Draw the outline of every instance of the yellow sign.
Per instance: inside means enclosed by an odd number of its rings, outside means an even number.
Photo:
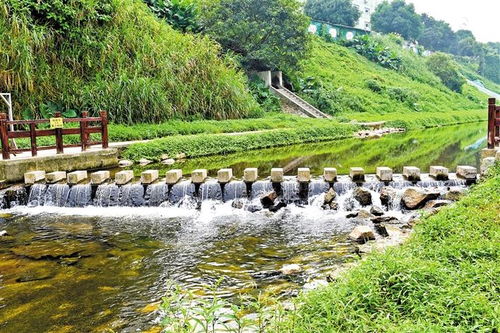
[[[50,118],[50,128],[53,129],[59,128],[63,128],[63,118]]]

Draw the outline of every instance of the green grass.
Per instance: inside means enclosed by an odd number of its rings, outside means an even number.
[[[187,136],[177,136],[153,140],[147,143],[140,143],[134,144],[128,147],[123,154],[125,158],[136,160],[146,158],[157,162],[162,154],[168,154],[172,156],[179,153],[185,153],[187,157],[196,157],[247,151],[256,149],[282,146],[307,142],[316,142],[350,137],[358,127],[353,125],[345,124],[330,125],[312,126],[307,128],[285,129],[279,129],[267,132],[232,136],[220,134]]]
[[[95,113],[100,110],[107,110],[112,121],[122,123],[156,123],[170,119],[231,119],[245,117],[252,113],[259,112],[259,108],[248,90],[245,75],[237,67],[232,59],[220,56],[220,46],[206,37],[181,33],[174,30],[162,20],[156,18],[141,0],[109,0],[111,7],[111,20],[107,22],[96,22],[86,16],[86,12],[81,10],[79,1],[63,2],[76,10],[75,18],[70,21],[77,33],[72,36],[58,32],[49,26],[40,24],[24,11],[13,9],[14,4],[21,1],[8,0],[0,3],[0,91],[12,92],[14,97],[14,110],[18,118],[25,109],[40,117],[39,107],[43,103],[56,103],[63,109],[87,110]],[[84,3],[96,3],[90,0]]]
[[[311,56],[303,62],[302,77],[313,77],[322,82],[323,88],[330,96],[326,98],[334,106],[329,110],[322,110],[349,119],[364,120],[376,117],[405,119],[409,117],[418,117],[419,113],[451,113],[457,111],[486,109],[487,96],[468,85],[463,85],[463,93],[456,93],[445,87],[437,77],[428,70],[425,64],[425,58],[404,50],[388,37],[376,37],[402,57],[403,61],[402,69],[398,71],[387,69],[359,55],[353,50],[334,43],[330,43],[314,39]],[[303,97],[313,103],[317,102],[314,97],[303,93]],[[382,89],[374,92],[373,83]]]
[[[281,331],[306,332],[496,332],[500,327],[500,303],[499,299],[500,268],[498,264],[500,257],[500,165],[496,165],[490,178],[473,188],[468,196],[458,203],[441,211],[436,215],[425,218],[416,226],[414,234],[408,242],[400,247],[389,249],[385,253],[372,255],[337,281],[322,289],[303,295],[300,299],[300,308],[281,321]]]

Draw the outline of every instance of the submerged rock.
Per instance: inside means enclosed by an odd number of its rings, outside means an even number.
[[[353,198],[357,200],[362,206],[367,206],[372,204],[372,200],[371,193],[370,191],[361,187],[357,187],[354,191],[353,194]]]
[[[380,217],[375,217],[370,220],[375,224],[387,223],[390,224],[396,224],[400,223],[400,220],[393,216],[378,216]]]
[[[381,207],[377,206],[373,206],[370,210],[370,213],[374,215],[375,216],[383,216],[385,212],[384,211]]]
[[[280,270],[281,274],[286,275],[294,275],[302,272],[302,268],[300,265],[296,264],[292,264],[288,265],[284,265]]]
[[[382,204],[387,207],[393,201],[396,196],[396,192],[393,188],[389,187],[383,187],[380,192],[380,199]]]
[[[451,201],[445,200],[434,200],[427,202],[423,209],[429,210],[434,209],[441,208],[450,204],[451,204]]]
[[[423,207],[428,201],[437,199],[441,193],[437,192],[426,191],[423,189],[413,187],[407,188],[403,194],[402,201],[406,209],[417,209]]]
[[[261,203],[264,208],[269,208],[274,205],[275,200],[277,199],[278,195],[275,191],[272,191],[261,197],[260,200]]]
[[[128,167],[133,165],[133,162],[129,160],[120,160],[119,163],[119,167]]]
[[[274,205],[270,207],[269,206],[269,211],[274,212],[276,212],[283,208],[287,207],[287,204],[284,202],[280,201],[280,202],[275,205]]]
[[[354,230],[349,234],[349,238],[352,240],[362,244],[366,243],[369,240],[374,240],[375,236],[373,231],[370,227],[366,226],[358,226],[354,228]]]

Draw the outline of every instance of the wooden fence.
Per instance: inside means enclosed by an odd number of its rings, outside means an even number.
[[[82,112],[82,118],[63,118],[60,112],[56,112],[54,119],[25,120],[19,120],[9,121],[5,113],[0,113],[0,135],[2,147],[2,155],[3,159],[10,159],[10,155],[28,151],[31,151],[31,156],[37,156],[37,151],[56,149],[57,154],[63,154],[64,148],[75,147],[80,147],[84,152],[89,146],[101,144],[103,148],[108,148],[108,121],[107,112],[101,111],[99,117],[88,117],[88,112]],[[9,143],[9,139],[16,139],[18,138],[30,138],[31,145],[30,148],[20,149],[16,147],[11,147]],[[51,125],[51,121],[56,124],[59,120],[60,125],[66,123],[79,123],[79,127],[63,128],[47,128],[37,129],[37,125],[43,124],[47,124]],[[37,137],[48,137],[55,136],[55,146],[37,146]],[[64,144],[63,135],[80,135],[80,143],[76,144]],[[90,134],[101,133],[101,141],[90,141]],[[91,126],[91,123],[98,123],[98,125]],[[10,125],[14,125],[12,131]]]
[[[500,145],[500,106],[497,106],[495,98],[489,98],[488,113],[488,148],[493,149]]]

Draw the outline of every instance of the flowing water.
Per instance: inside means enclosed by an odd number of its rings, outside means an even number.
[[[242,182],[233,182],[223,187],[212,181],[198,187],[185,180],[171,188],[161,183],[145,187],[139,184],[120,186],[107,184],[94,188],[89,185],[68,186],[64,184],[32,186],[28,195],[23,187],[3,195],[8,205],[0,217],[0,230],[6,230],[9,235],[0,237],[0,332],[103,332],[107,330],[126,332],[154,329],[158,314],[155,310],[171,279],[200,297],[206,296],[208,286],[223,278],[217,293],[222,297],[233,297],[241,293],[293,296],[309,281],[325,278],[331,270],[343,263],[358,259],[357,248],[346,236],[356,225],[373,225],[369,219],[347,218],[346,214],[361,207],[351,194],[357,185],[349,182],[335,183],[339,211],[325,210],[321,207],[329,185],[319,180],[312,181],[305,190],[296,181],[288,180],[281,186],[281,199],[289,205],[275,213],[261,209],[259,197],[274,188],[268,181],[255,182],[250,189]],[[454,129],[466,139],[454,141],[454,132],[445,132],[451,137],[446,141],[435,138],[434,151],[405,147],[393,152],[392,138],[385,145],[369,141],[334,142],[297,148],[300,152],[307,151],[309,159],[298,164],[319,169],[324,166],[383,164],[396,168],[404,164],[428,163],[438,161],[451,168],[455,163],[474,164],[484,132],[478,132],[474,124]],[[401,193],[408,184],[400,180],[390,184],[396,194],[385,208],[386,214],[397,217],[399,225],[405,225],[414,215],[401,209]],[[294,147],[288,147],[293,156],[276,154],[258,166],[263,170],[275,166],[282,166],[295,159]],[[455,180],[447,182],[420,182],[418,186],[439,190],[443,195],[450,187],[464,188],[465,182]],[[304,269],[299,275],[287,276],[276,273],[286,264],[300,264]],[[371,192],[374,205],[381,206],[379,193],[383,183],[364,184]],[[229,163],[217,167],[236,166],[245,167],[256,161]],[[392,156],[381,161],[373,147]],[[414,157],[396,153],[413,150]],[[356,151],[369,154],[363,158],[354,156]],[[411,134],[407,134],[409,143],[418,139]],[[351,164],[356,159],[367,164]],[[426,136],[419,132],[419,141]]]

